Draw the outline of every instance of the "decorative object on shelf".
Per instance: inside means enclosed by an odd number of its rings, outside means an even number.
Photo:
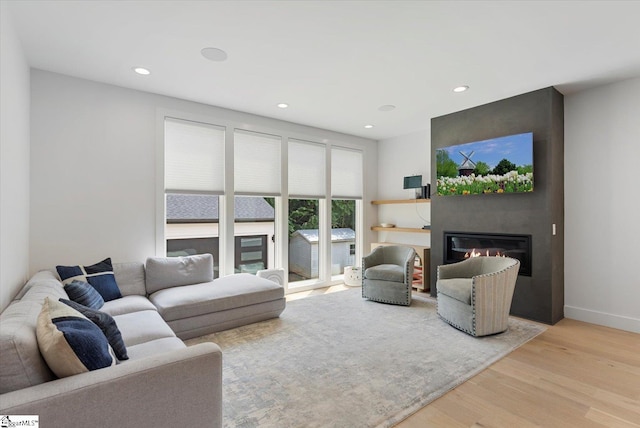
[[[431,187],[430,183],[425,184],[427,185],[422,186],[422,198],[420,199],[430,199],[431,191]]]
[[[404,177],[403,185],[403,189],[416,189],[416,199],[423,199],[422,180],[422,175],[415,175],[409,176]]]
[[[345,285],[355,287],[362,285],[362,274],[361,276],[362,271],[359,266],[345,266],[344,271],[344,281]]]
[[[390,223],[381,223],[380,226],[386,228],[393,228],[397,225]]]

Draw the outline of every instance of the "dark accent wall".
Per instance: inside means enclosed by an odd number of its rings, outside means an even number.
[[[564,186],[563,178],[564,134],[563,95],[550,87],[432,119],[431,124],[431,183],[436,183],[436,149],[455,144],[460,144],[526,132],[533,132],[534,169],[534,192],[522,194],[499,194],[456,196],[436,196],[434,189],[431,204],[431,283],[436,284],[437,266],[443,263],[443,231],[532,234],[532,277],[518,276],[511,311],[512,315],[552,324],[563,318],[564,292]],[[552,235],[552,224],[556,224],[556,236]],[[437,289],[431,286],[431,293],[434,297]]]

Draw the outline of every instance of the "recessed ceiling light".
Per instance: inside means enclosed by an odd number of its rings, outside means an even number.
[[[397,107],[394,105],[383,105],[379,107],[378,110],[381,111],[385,112],[394,110]]]
[[[152,73],[147,69],[142,67],[141,67],[135,67],[134,66],[133,71],[140,75],[148,75]]]
[[[463,92],[469,89],[469,86],[465,85],[461,86],[459,86],[454,88],[453,91],[459,93],[459,92]]]
[[[289,105],[286,103],[281,103],[277,104],[277,108],[278,107],[282,109],[288,108]]]
[[[369,129],[373,128],[374,126],[375,125],[367,124],[369,125],[365,125],[364,128]]]
[[[203,57],[209,60],[217,62],[225,61],[227,58],[227,53],[221,49],[210,47],[201,49],[201,53]]]

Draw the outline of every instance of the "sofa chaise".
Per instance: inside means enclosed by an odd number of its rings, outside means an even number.
[[[247,274],[238,274],[213,280],[212,259],[209,255],[180,258],[149,258],[145,266],[141,263],[113,264],[113,272],[121,297],[105,302],[100,310],[112,316],[126,346],[128,359],[111,366],[58,379],[41,354],[36,336],[36,325],[45,300],[69,299],[62,282],[54,271],[39,271],[28,281],[11,304],[0,315],[0,415],[38,415],[41,426],[80,427],[109,425],[127,427],[186,426],[222,427],[222,352],[216,344],[209,342],[187,347],[182,340],[279,316],[285,307],[284,290],[279,284]]]

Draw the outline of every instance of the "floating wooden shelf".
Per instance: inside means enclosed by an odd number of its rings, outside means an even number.
[[[422,233],[429,233],[432,231],[429,229],[416,228],[398,227],[389,227],[373,226],[370,230],[377,231],[399,232]]]
[[[407,199],[405,200],[373,200],[370,202],[374,205],[389,204],[399,204],[420,203],[429,203],[431,199]]]

